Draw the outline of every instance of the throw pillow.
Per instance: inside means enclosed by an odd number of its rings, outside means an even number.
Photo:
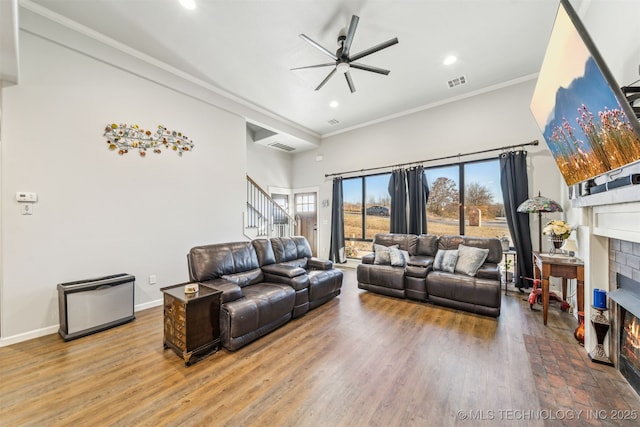
[[[374,264],[389,265],[391,264],[390,256],[389,251],[389,247],[377,244],[373,244],[375,253]],[[397,249],[398,245],[391,246]]]
[[[455,272],[462,273],[471,276],[475,276],[478,269],[482,266],[488,255],[490,249],[485,249],[467,246],[460,244],[458,248],[459,254],[455,268]]]
[[[458,259],[459,251],[457,250],[443,250],[439,249],[436,254],[433,265],[433,269],[453,273]]]
[[[400,250],[400,251],[403,256],[405,261],[405,265],[408,264],[410,257],[409,252],[405,250]]]
[[[401,267],[405,267],[407,262],[408,256],[406,258],[403,252],[407,252],[401,250],[396,247],[389,247],[390,262],[392,266]],[[407,254],[408,255],[408,251]]]

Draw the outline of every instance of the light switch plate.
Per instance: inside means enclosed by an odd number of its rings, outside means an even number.
[[[37,193],[33,192],[17,192],[16,195],[16,200],[19,202],[37,202]]]

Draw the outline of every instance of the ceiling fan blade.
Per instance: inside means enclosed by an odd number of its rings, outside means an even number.
[[[373,47],[358,53],[350,57],[350,61],[355,61],[366,56],[386,48],[398,43],[397,37],[384,42],[379,44]]]
[[[305,35],[300,33],[299,37],[301,38],[334,60],[338,59],[335,54],[330,51],[311,39]]]
[[[342,53],[342,58],[348,58],[350,49],[356,30],[359,21],[359,17],[353,14],[351,21],[343,46]]]
[[[315,90],[317,91],[323,87],[328,81],[336,72],[336,68],[334,68],[316,88]]]
[[[372,72],[380,74],[387,75],[390,73],[390,70],[380,68],[351,62],[350,67],[363,70]]]
[[[352,79],[349,71],[348,71],[344,73],[346,79],[351,93],[354,93],[356,90]]]
[[[323,67],[330,66],[334,66],[337,64],[334,62],[330,63],[327,63],[314,65],[298,67],[290,69],[291,71],[298,70],[306,69]]]

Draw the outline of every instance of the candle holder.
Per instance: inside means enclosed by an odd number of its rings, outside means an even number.
[[[607,333],[610,327],[608,318],[605,316],[604,312],[608,310],[607,308],[597,307],[592,305],[592,308],[598,312],[591,317],[591,322],[596,332],[597,344],[593,350],[588,354],[592,362],[612,366],[613,364],[605,352],[603,344]]]

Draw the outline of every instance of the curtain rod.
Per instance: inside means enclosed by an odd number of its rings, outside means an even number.
[[[399,167],[411,165],[454,158],[458,158],[462,156],[466,156],[491,152],[496,151],[502,151],[525,146],[535,146],[539,145],[538,139],[530,142],[523,144],[512,145],[466,153],[462,154],[452,155],[431,159],[410,162],[386,166],[374,167],[336,173],[325,174],[325,178],[335,176],[340,176],[340,175],[384,169]]]

